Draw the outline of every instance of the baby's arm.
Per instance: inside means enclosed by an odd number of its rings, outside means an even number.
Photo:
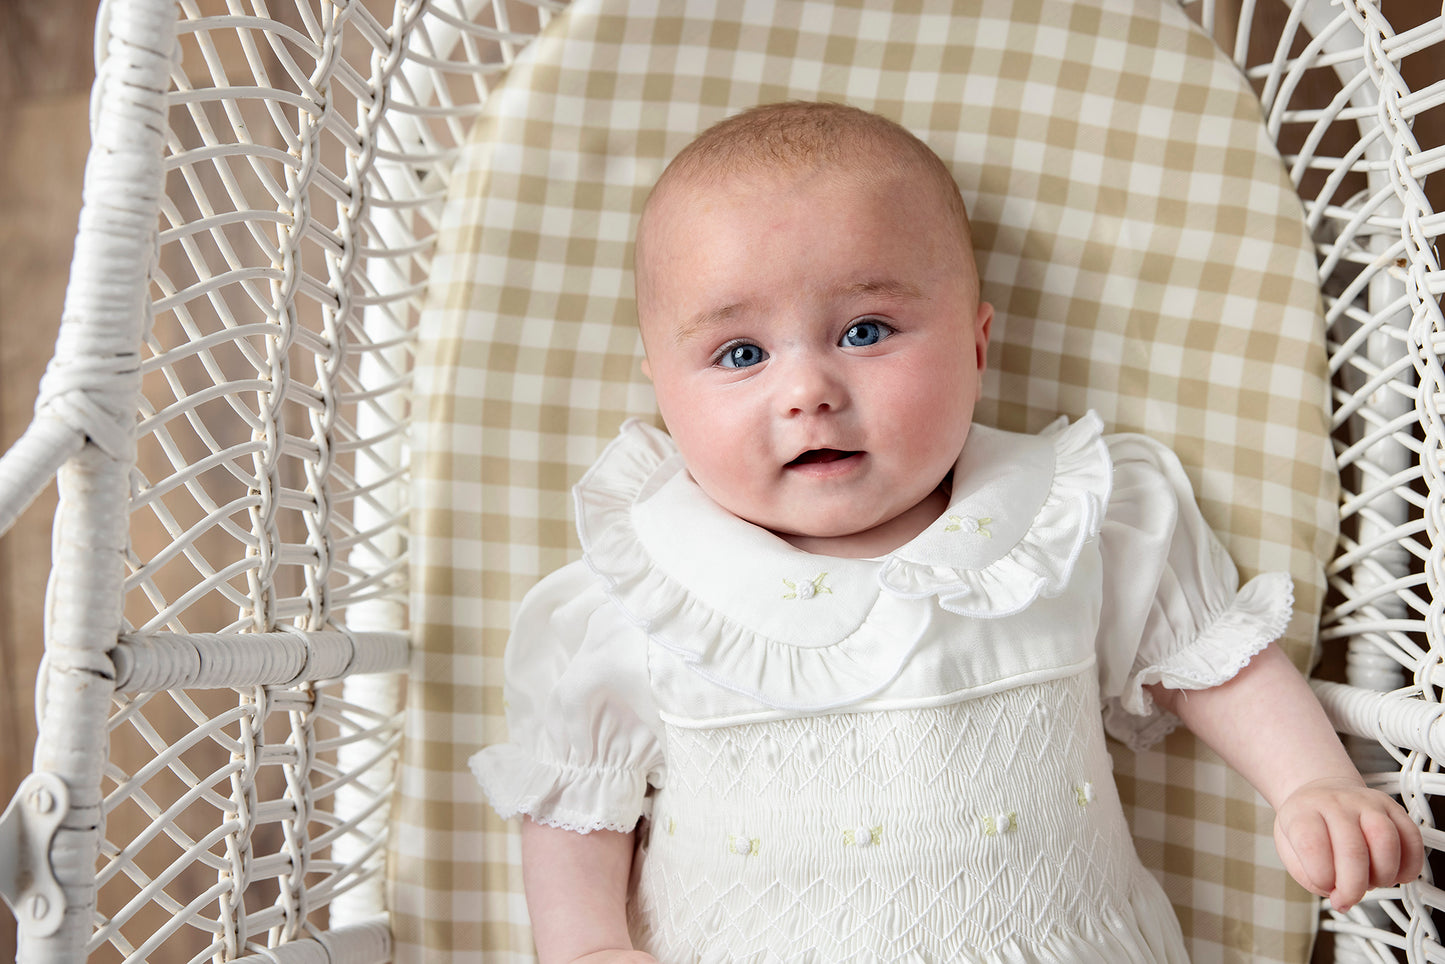
[[[656,964],[650,955],[633,949],[626,923],[627,888],[633,858],[634,834],[600,830],[586,834],[545,826],[525,817],[522,827],[522,853],[524,888],[540,964]]]
[[[1286,868],[1300,884],[1342,911],[1354,905],[1367,889],[1411,881],[1419,875],[1424,858],[1420,831],[1400,806],[1386,794],[1365,787],[1308,684],[1278,647],[1272,643],[1231,680],[1211,689],[1192,691],[1168,690],[1156,684],[1147,688],[1157,703],[1174,714],[1248,780],[1276,810],[1275,840]]]

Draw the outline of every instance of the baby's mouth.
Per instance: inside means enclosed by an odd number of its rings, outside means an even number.
[[[825,448],[806,451],[787,464],[789,466],[793,466],[834,462],[852,457],[861,454],[860,452]]]

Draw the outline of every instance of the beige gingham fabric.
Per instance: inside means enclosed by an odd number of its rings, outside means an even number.
[[[636,212],[667,159],[704,127],[750,104],[797,98],[845,100],[900,120],[950,162],[973,212],[986,297],[998,307],[980,421],[1034,431],[1056,416],[1097,409],[1113,430],[1143,431],[1173,446],[1189,468],[1205,510],[1246,575],[1283,568],[1295,575],[1299,607],[1286,645],[1302,665],[1308,658],[1323,591],[1322,563],[1335,544],[1335,480],[1328,434],[1325,352],[1314,263],[1299,209],[1245,82],[1173,3],[1043,0],[1005,4],[848,2],[580,0],[514,66],[452,182],[418,366],[413,625],[417,644],[391,865],[398,961],[531,960],[515,830],[489,810],[464,762],[480,745],[504,739],[501,658],[514,606],[536,578],[577,556],[568,491],[627,416],[655,412],[640,369],[629,259]],[[1244,782],[1181,731],[1159,751],[1135,755],[1114,744],[1117,774],[1144,862],[1158,873],[1179,911],[1195,962],[1306,960],[1314,906],[1278,865],[1270,836],[1272,815]]]

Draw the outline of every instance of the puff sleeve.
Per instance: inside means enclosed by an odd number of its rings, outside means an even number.
[[[1106,438],[1114,464],[1114,486],[1099,538],[1105,573],[1101,621],[1097,644],[1106,731],[1135,749],[1145,748],[1169,733],[1180,721],[1156,705],[1144,686],[1157,683],[1172,689],[1206,689],[1229,680],[1266,646],[1284,633],[1293,608],[1292,582],[1285,572],[1264,573],[1240,587],[1236,567],[1200,514],[1189,480],[1176,456],[1163,445],[1141,436],[1119,435]]]
[[[663,778],[660,720],[653,702],[647,672],[645,635],[612,606],[591,571],[580,560],[547,576],[523,598],[504,657],[509,743],[489,746],[472,756],[468,763],[492,806],[504,819],[525,813],[538,823],[584,833],[599,829],[629,832],[645,809],[648,783],[660,786]]]

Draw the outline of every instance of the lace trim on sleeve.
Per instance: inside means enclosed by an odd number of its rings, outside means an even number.
[[[1230,605],[1197,635],[1195,639],[1157,661],[1134,669],[1120,697],[1106,701],[1104,716],[1106,731],[1135,750],[1145,749],[1167,736],[1181,721],[1157,706],[1145,687],[1157,683],[1171,689],[1194,690],[1207,689],[1232,679],[1260,652],[1284,634],[1293,611],[1293,583],[1285,572],[1272,572],[1257,576],[1240,589]]]
[[[647,776],[641,771],[624,767],[582,767],[538,761],[510,743],[488,747],[473,755],[467,762],[491,805],[504,820],[525,814],[540,824],[585,834],[595,830],[632,831],[646,809]]]

